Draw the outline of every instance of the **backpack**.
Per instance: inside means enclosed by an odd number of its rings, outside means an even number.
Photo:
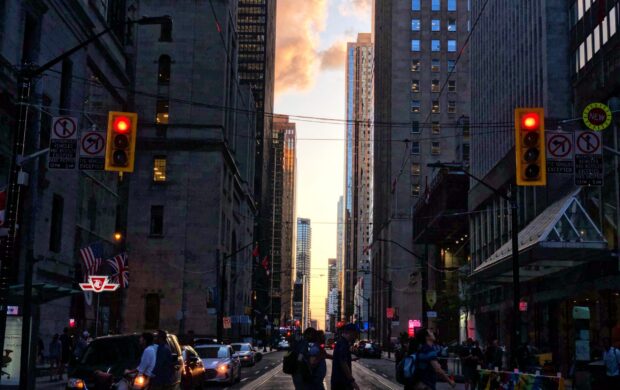
[[[293,350],[291,350],[284,356],[283,361],[283,371],[285,374],[292,375],[294,374],[297,366],[298,355],[297,351]]]
[[[396,370],[396,378],[399,383],[405,385],[410,385],[415,384],[416,378],[417,358],[417,354],[406,355],[397,365]]]
[[[177,362],[173,358],[172,353],[168,344],[165,343],[158,346],[156,354],[156,361],[155,366],[153,369],[153,378],[151,383],[157,385],[169,385],[175,383],[176,379],[176,371],[174,367]]]

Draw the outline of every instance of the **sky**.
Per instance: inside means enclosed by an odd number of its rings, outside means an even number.
[[[357,33],[370,32],[371,24],[370,0],[278,0],[276,35],[276,60],[275,113],[283,114],[345,119],[345,62],[346,42],[355,41]],[[313,319],[317,319],[320,328],[324,328],[325,302],[327,291],[327,259],[336,257],[337,221],[337,202],[343,192],[344,168],[344,124],[320,124],[300,118],[291,118],[297,125],[297,160],[296,217],[311,218],[312,235],[311,272],[311,292],[310,307]]]

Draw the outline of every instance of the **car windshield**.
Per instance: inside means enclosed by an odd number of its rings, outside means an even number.
[[[365,347],[367,349],[372,349],[373,347],[373,345],[371,344],[366,344]]]
[[[196,347],[195,349],[198,354],[201,358],[207,359],[224,358],[229,358],[229,351],[227,347],[219,347],[215,346],[213,347]]]
[[[80,363],[89,366],[115,366],[121,361],[125,362],[138,363],[141,353],[137,338],[123,337],[125,338],[111,338],[96,340],[89,345],[81,359]]]
[[[249,344],[235,344],[237,345],[232,345],[232,348],[236,351],[246,352],[247,351],[251,351],[251,348]]]

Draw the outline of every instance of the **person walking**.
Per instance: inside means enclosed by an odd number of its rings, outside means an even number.
[[[493,339],[489,344],[485,350],[484,359],[487,369],[493,370],[497,367],[501,372],[502,366],[503,352],[499,344],[499,339]]]
[[[73,348],[71,335],[69,333],[69,328],[65,327],[62,335],[60,335],[59,339],[62,345],[61,354],[61,363],[59,371],[60,375],[60,379],[61,381],[66,367],[70,361],[72,356],[72,352]]]
[[[435,345],[435,336],[430,330],[423,328],[416,331],[414,339],[410,339],[408,351],[408,355],[416,354],[416,381],[412,384],[405,385],[404,390],[436,390],[437,377],[439,376],[453,388],[456,386],[454,380],[447,375],[443,370],[438,360],[439,349]]]
[[[296,355],[297,358],[296,367],[292,376],[293,383],[295,390],[304,389],[309,389],[312,382],[312,370],[310,364],[310,358],[309,354],[310,350],[310,344],[316,340],[317,336],[315,328],[310,327],[306,328],[301,338],[296,340],[295,341],[292,346],[292,350]]]
[[[152,371],[153,375],[152,379],[150,381],[150,390],[173,390],[178,388],[179,382],[175,368],[176,362],[167,341],[167,332],[162,330],[158,330],[156,339],[157,345],[155,365]]]
[[[49,352],[50,374],[50,382],[54,381],[54,374],[58,375],[58,380],[60,380],[61,370],[60,368],[61,364],[62,344],[60,340],[58,334],[54,334],[54,335],[49,345]]]
[[[606,388],[611,389],[620,389],[620,350],[611,345],[611,342],[609,338],[605,338],[603,342],[604,348],[603,360],[605,364],[606,368]]]
[[[310,345],[308,354],[311,372],[311,380],[306,389],[311,390],[325,390],[324,382],[327,372],[327,367],[325,357],[325,353],[320,346],[319,342],[315,342]]]
[[[90,335],[88,331],[84,331],[80,336],[77,341],[73,352],[74,357],[76,360],[80,359],[82,355],[86,349],[88,345],[88,342]]]
[[[352,358],[350,350],[351,344],[357,337],[358,330],[357,325],[351,323],[344,326],[335,347],[333,354],[333,360],[331,382],[331,386],[332,390],[359,390],[359,386],[355,381],[352,371]]]

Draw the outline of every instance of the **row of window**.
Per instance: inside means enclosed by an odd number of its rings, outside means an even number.
[[[431,122],[431,128],[432,134],[440,134],[441,130],[441,125],[438,121],[435,121]],[[420,134],[421,132],[419,121],[412,121],[412,125],[411,132],[414,134]]]
[[[445,3],[448,11],[457,11],[457,0],[426,0],[425,3],[430,3],[432,11],[441,11],[442,7],[442,3]],[[412,11],[422,11],[422,0],[412,0]]]
[[[431,81],[431,92],[435,93],[439,93],[441,90],[440,80],[435,79]],[[412,92],[416,93],[420,92],[420,81],[416,79],[412,80],[411,88]],[[456,80],[448,80],[447,84],[447,88],[448,92],[456,92]]]
[[[595,27],[591,34],[589,34],[574,53],[575,73],[578,73],[592,58],[601,48],[604,45],[616,34],[618,17],[617,18],[618,6],[616,6],[610,10],[610,13],[603,18],[600,24]]]
[[[431,59],[431,72],[441,72],[441,59]],[[411,66],[411,72],[419,72],[422,68],[422,63],[420,59],[412,59]],[[455,70],[456,62],[455,60],[447,60],[447,71],[452,72]]]
[[[430,151],[432,155],[437,155],[441,154],[441,145],[440,141],[432,141],[430,144],[431,148]],[[418,141],[412,141],[411,144],[411,154],[414,155],[419,155],[420,153],[420,142]],[[418,163],[418,173],[420,168]],[[412,169],[413,171],[413,166]]]
[[[411,100],[411,112],[416,113],[421,113],[421,100]],[[431,106],[431,113],[435,114],[439,114],[441,112],[440,108],[440,104],[439,100],[433,100]],[[456,101],[448,101],[447,112],[452,114],[456,113]]]
[[[452,32],[457,32],[457,23],[456,19],[451,18],[447,20],[447,31]],[[411,30],[415,32],[421,31],[422,23],[420,19],[412,19],[411,24]],[[431,31],[437,32],[441,30],[441,19],[431,19]]]
[[[417,39],[411,39],[411,52],[418,52],[422,51],[421,40]],[[431,42],[431,52],[437,52],[441,51],[441,40],[433,39]],[[457,52],[457,40],[447,40],[447,52]]]

